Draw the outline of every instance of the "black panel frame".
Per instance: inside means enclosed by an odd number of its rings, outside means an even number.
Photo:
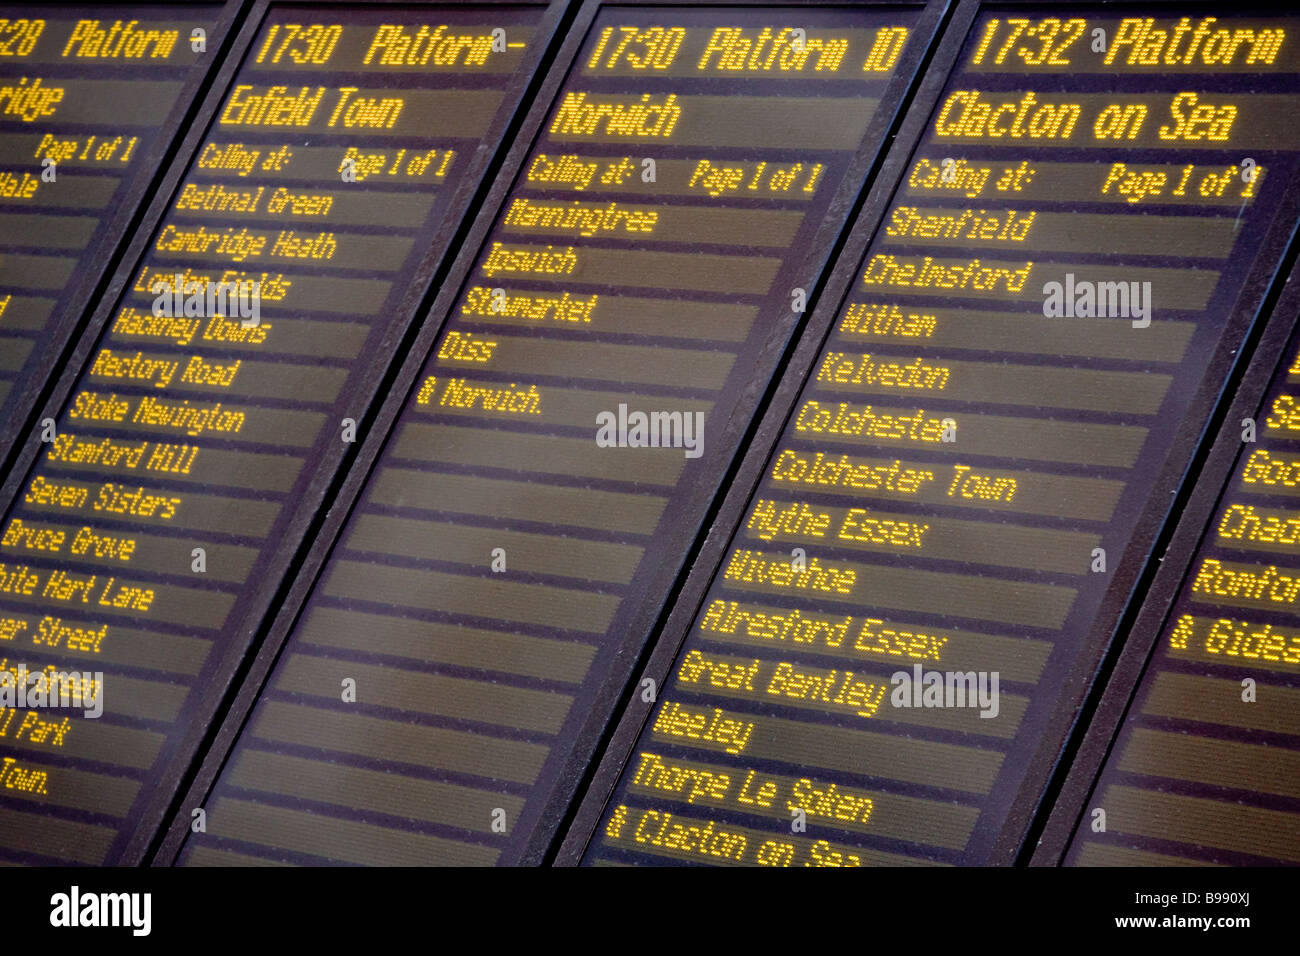
[[[889,148],[889,134],[908,102],[906,96],[934,41],[949,0],[870,0],[826,3],[817,0],[712,0],[704,4],[683,0],[583,0],[528,113],[457,257],[390,387],[390,395],[370,425],[353,464],[236,697],[152,861],[157,866],[174,865],[188,834],[190,809],[201,806],[215,784],[360,496],[437,340],[493,226],[573,66],[600,9],[605,6],[664,7],[904,7],[919,10],[913,41],[905,50],[863,138],[882,144],[873,153],[852,158],[811,249],[827,250],[821,266],[808,286],[808,315],[814,311],[855,211]],[[548,861],[560,838],[583,781],[599,758],[610,721],[627,695],[640,658],[655,640],[664,607],[669,607],[750,432],[752,419],[764,406],[763,396],[781,377],[782,359],[796,339],[803,316],[789,311],[775,317],[760,356],[760,370],[740,397],[750,414],[731,417],[711,446],[723,449],[707,479],[699,481],[680,507],[700,516],[698,525],[674,525],[667,552],[682,555],[679,564],[657,568],[655,586],[646,591],[667,595],[662,602],[642,599],[632,611],[619,610],[626,634],[611,664],[610,675],[593,701],[588,701],[589,714],[557,779],[569,783],[555,788],[537,815],[516,821],[516,826],[528,825],[531,836],[523,850],[503,864],[540,865]]]

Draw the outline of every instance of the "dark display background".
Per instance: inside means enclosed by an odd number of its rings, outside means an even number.
[[[25,113],[0,113],[0,173],[5,179],[0,199],[0,465],[7,459],[33,402],[79,320],[85,299],[112,252],[117,235],[139,198],[135,186],[152,178],[158,154],[154,144],[175,136],[176,107],[191,75],[212,66],[221,44],[214,32],[220,4],[55,7],[38,5],[0,7],[0,87],[63,89],[62,99],[45,107],[29,104]],[[135,33],[176,30],[176,41],[166,56],[130,56],[130,48],[113,56],[89,56],[95,36],[80,21],[96,21],[106,44],[114,23],[133,24]],[[194,28],[205,30],[208,52],[194,53],[189,39]],[[55,160],[55,181],[42,181],[46,158]],[[36,114],[52,107],[52,115]]]
[[[106,715],[0,707],[0,864],[536,864],[569,828],[561,864],[971,865],[1027,858],[1075,866],[1300,864],[1300,625],[1294,602],[1208,594],[1212,569],[1300,581],[1295,542],[1225,538],[1229,517],[1296,528],[1300,473],[1300,338],[1291,295],[1256,338],[1300,199],[1296,16],[1162,4],[962,4],[909,119],[880,197],[857,198],[938,13],[937,5],[705,7],[588,4],[490,196],[480,187],[560,9],[484,2],[440,6],[258,3],[213,96],[165,187],[167,212],[110,314],[111,288],[54,397],[60,438],[48,452],[22,451],[0,504],[0,669],[105,670]],[[116,226],[137,203],[193,83],[187,32],[221,8],[55,9],[31,55],[9,58],[0,25],[0,87],[32,74],[70,87],[53,123],[0,121],[0,173],[38,177],[41,136],[136,140],[131,163],[68,161],[32,204],[0,196],[0,465],[77,317]],[[1273,63],[1123,62],[1143,17],[1287,34]],[[256,333],[207,319],[150,320],[152,280],[186,271],[272,278]],[[72,19],[188,16],[171,60],[144,65],[58,58]],[[945,104],[1025,100],[1081,104],[1074,137],[937,135]],[[705,415],[703,459],[668,449],[598,448],[594,416],[621,407]],[[891,706],[890,677],[913,668],[998,673],[1001,713]],[[1044,318],[1042,285],[1066,277],[1153,285],[1151,326],[1119,318]],[[671,136],[558,132],[556,110],[568,94],[682,107]],[[786,15],[814,37],[849,39],[840,70],[787,71],[741,48]],[[422,23],[478,34],[500,26],[511,44],[483,64],[388,62]],[[1258,441],[1203,458],[1221,389],[1238,381],[1237,353],[1251,360],[1236,402],[1257,403]],[[282,102],[323,92],[312,122],[237,123],[230,112],[275,84]],[[899,268],[964,265],[1006,269],[991,289],[906,285]],[[161,406],[224,409],[229,432],[130,421],[131,413]],[[772,379],[796,326],[791,289],[827,289],[784,379]],[[1147,110],[1140,129],[1109,143],[1093,138],[1093,118]],[[1157,135],[1171,109],[1209,105],[1187,139]],[[326,124],[341,98],[376,97],[348,130]],[[852,273],[846,298],[830,270],[851,210],[866,201],[835,274]],[[1079,710],[1113,634],[1102,703]],[[259,634],[266,638],[234,704],[227,687]],[[730,468],[750,417],[770,406],[749,456]],[[837,434],[864,412],[902,436]],[[1196,503],[1155,575],[1156,555],[1189,494]],[[405,26],[368,66],[361,62],[380,23]],[[509,250],[555,253],[529,272],[505,265]],[[411,322],[437,276],[446,287],[423,324]],[[207,253],[156,245],[200,229]],[[1111,64],[1089,48],[1098,27],[1120,51]],[[345,418],[362,422],[359,454],[338,439]],[[799,586],[778,586],[795,556],[812,568]],[[904,24],[913,30],[897,62],[884,38]],[[721,22],[737,31],[725,53],[705,41]],[[1214,140],[1225,102],[1237,111],[1230,136]],[[469,274],[443,261],[455,233]],[[358,160],[359,182],[339,181],[341,156]],[[455,230],[473,196],[483,222]],[[220,251],[234,233],[262,249]],[[729,486],[711,536],[701,529]],[[864,55],[897,67],[859,70]],[[934,440],[946,418],[958,440]]]
[[[1295,167],[1294,143],[1278,120],[1295,88],[1293,54],[1278,57],[1279,76],[1215,71],[1197,77],[1126,68],[1109,77],[1089,68],[1006,72],[966,67],[996,16],[995,50],[1008,41],[1010,18],[1083,17],[1116,38],[1119,16],[1168,15],[1161,7],[1081,10],[1027,6],[988,7],[978,15],[939,106],[959,91],[1018,102],[1028,88],[1042,101],[1080,102],[1082,135],[1058,144],[991,145],[980,137],[935,135],[935,115],[864,263],[825,352],[819,357],[758,489],[588,848],[585,862],[714,862],[810,865],[977,863],[1004,859],[1028,821],[1008,815],[1037,765],[1055,760],[1071,718],[1059,705],[1085,685],[1150,544],[1151,514],[1158,520],[1219,381],[1245,328],[1229,315],[1253,316],[1258,291],[1237,303],[1247,277],[1270,276],[1276,265],[1255,261]],[[1113,162],[1150,172],[1161,166],[1233,173],[1247,156],[1267,170],[1249,192],[1207,196],[1198,206],[1100,191]],[[1135,330],[1127,319],[1044,318],[1042,285],[1071,272],[1085,280],[1151,281],[1156,309],[1150,327]],[[999,672],[1000,716],[982,720],[975,710],[892,708],[891,674],[921,662],[926,669]],[[990,295],[924,293],[863,280],[881,274],[884,255],[920,265],[924,257],[1029,270],[1023,298],[1004,286]],[[797,423],[815,421],[813,402],[850,411],[957,420],[957,442],[871,441],[798,430]],[[1174,147],[1152,135],[1176,95],[1187,91],[1240,106],[1227,148],[1204,138]],[[788,567],[793,547],[805,548],[807,562],[857,572],[852,588],[797,593],[739,580],[745,551]],[[984,236],[996,236],[1015,212],[1036,217],[1026,239],[948,241],[907,231],[918,216],[962,212],[1001,220]],[[855,494],[772,477],[774,466],[819,454],[872,468]],[[1147,124],[1119,148],[1092,140],[1090,124],[1106,105],[1147,104]],[[850,643],[867,623],[872,650],[843,652],[831,627],[846,619]],[[854,506],[876,541],[834,539]],[[913,368],[912,392],[881,383],[879,363]],[[1003,196],[961,179],[972,167],[992,170],[984,188],[1004,177]],[[918,492],[889,484],[908,469],[933,472]],[[825,625],[802,643],[790,621],[796,611]],[[868,689],[883,696],[875,709],[832,703]],[[736,624],[735,610],[766,613],[766,630]],[[1090,573],[1093,548],[1108,554],[1107,572]],[[806,811],[806,831],[792,830],[792,808]],[[819,680],[833,707],[809,700]],[[953,182],[939,178],[945,159],[955,160]],[[776,529],[782,508],[807,505]],[[1077,43],[1074,58],[1088,60],[1087,42]]]
[[[0,858],[26,862],[106,863],[141,854],[259,621],[343,451],[347,424],[363,420],[375,381],[390,361],[420,294],[522,94],[543,5],[366,8],[271,6],[146,255],[58,422],[58,438],[33,469],[5,519],[0,598],[7,663],[105,671],[105,714],[95,721],[76,716],[64,737],[0,739],[6,757],[42,786],[0,793]],[[192,272],[197,282],[234,277],[264,280],[260,326],[250,329],[218,316],[161,321],[152,315],[154,281]],[[370,38],[389,25],[389,50],[433,22],[454,34],[477,37],[428,70],[361,62]],[[211,416],[171,426],[141,409]],[[261,123],[251,105],[270,88],[277,99]],[[481,49],[497,27],[506,30],[504,52]],[[82,650],[68,649],[72,635],[58,626],[80,628]],[[355,159],[355,182],[343,179],[344,158]],[[205,570],[195,569],[195,547],[205,550]]]
[[[581,764],[576,749],[584,725],[604,724],[620,656],[639,650],[644,614],[661,606],[726,457],[726,430],[749,416],[765,383],[760,372],[788,333],[792,287],[811,289],[857,185],[853,153],[871,155],[894,100],[873,119],[891,73],[861,68],[880,28],[913,25],[919,8],[696,8],[609,6],[600,11],[558,96],[680,97],[681,116],[671,136],[587,136],[556,129],[554,104],[414,391],[211,794],[206,834],[189,836],[179,860],[191,864],[268,861],[378,863],[508,863],[547,844],[554,823],[537,821],[547,803],[573,791],[564,767]],[[850,41],[839,72],[695,74],[713,27],[726,23],[755,38],[763,27],[804,26],[810,39],[843,35]],[[704,458],[688,460],[681,449],[600,448],[593,442],[597,414],[623,404],[631,409],[705,412]],[[518,208],[578,202],[659,212],[651,235],[528,227]],[[622,26],[685,28],[678,57],[662,69],[607,68]],[[523,422],[452,407],[448,379],[479,387],[538,389],[540,413]],[[595,304],[573,331],[554,320],[493,315],[484,298],[495,286],[508,297],[571,294]],[[492,244],[575,252],[578,264],[566,283],[538,275],[486,274]],[[557,182],[546,159],[576,155],[614,181]],[[641,181],[642,157],[656,159],[656,181]],[[338,686],[355,678],[356,702],[341,701]],[[493,548],[505,549],[505,572],[491,570]],[[487,340],[496,344],[487,362],[472,361]],[[690,183],[706,159],[715,171]],[[744,172],[728,186],[726,167]]]
[[[1300,619],[1293,601],[1218,593],[1228,591],[1220,571],[1261,576],[1274,569],[1277,580],[1295,576],[1297,547],[1286,523],[1296,518],[1297,428],[1287,413],[1300,379],[1300,333],[1292,336],[1254,418],[1257,428],[1255,443],[1245,442],[1192,561],[1171,614],[1163,624],[1157,648],[1140,681],[1119,736],[1088,800],[1066,859],[1067,865],[1256,866],[1300,863],[1300,682]],[[1095,810],[1105,810],[1104,832],[1094,832]],[[1273,364],[1278,354],[1259,351],[1254,362]],[[1246,702],[1244,681],[1254,681],[1254,702]]]

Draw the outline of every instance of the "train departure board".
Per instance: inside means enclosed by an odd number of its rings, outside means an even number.
[[[79,322],[89,296],[140,196],[132,187],[152,178],[162,149],[186,108],[187,81],[213,64],[207,46],[222,5],[66,6],[29,5],[0,7],[0,464],[18,440],[27,415]]]
[[[929,41],[918,27],[920,5],[855,6],[590,5],[552,97],[539,102],[540,125],[433,348],[206,805],[207,832],[188,836],[181,863],[505,864],[539,859],[594,747],[582,728],[602,728],[676,576],[729,458],[728,422],[748,422],[798,312],[811,292],[907,83],[901,67]]]
[[[1294,335],[1256,417],[1226,427],[1241,428],[1244,440],[1233,473],[1183,581],[1183,586],[1080,823],[1066,862],[1075,865],[1300,865],[1300,568],[1296,568],[1300,537],[1297,491],[1300,487],[1300,335]],[[1273,364],[1279,356],[1260,352],[1257,361]]]
[[[239,64],[146,249],[0,530],[0,670],[18,692],[0,715],[0,858],[25,862],[130,863],[155,829],[299,543],[295,538],[338,466],[427,281],[527,83],[546,6],[481,4],[341,7],[276,4],[256,10]],[[72,704],[66,711],[23,709],[24,698],[57,691]]]
[[[1300,18],[1252,14],[1246,6],[1175,16],[1167,6],[981,5],[920,141],[771,452],[764,471],[634,745],[609,757],[626,763],[583,856],[586,863],[838,866],[1010,863],[1029,821],[1008,808],[1035,804],[1159,525],[1228,366],[1281,255],[1271,235],[1289,235],[1293,222],[1274,222],[1296,168]]]

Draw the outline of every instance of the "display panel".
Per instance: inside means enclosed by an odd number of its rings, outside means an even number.
[[[154,146],[173,137],[194,77],[213,64],[219,44],[214,29],[222,5],[83,6],[0,6],[0,466],[7,460],[43,385],[80,320],[86,302],[139,198],[137,188],[152,178],[159,151]]]
[[[1298,865],[1300,859],[1300,617],[1297,613],[1300,573],[1295,567],[1300,521],[1295,508],[1300,479],[1300,420],[1295,389],[1300,382],[1300,335],[1293,335],[1256,416],[1224,427],[1243,430],[1240,455],[1188,570],[1174,608],[1163,625],[1156,651],[1140,681],[1126,719],[1090,797],[1066,859],[1069,865]],[[1260,351],[1255,361],[1273,364],[1278,355]],[[1294,324],[1294,316],[1277,317]]]
[[[71,708],[50,721],[17,698],[0,718],[0,749],[9,782],[0,793],[0,860],[113,864],[139,854],[163,812],[294,553],[299,535],[364,416],[374,390],[518,102],[549,31],[538,32],[546,6],[487,4],[343,7],[277,4],[253,21],[247,49],[143,259],[8,515],[0,539],[0,672],[70,689]],[[65,671],[81,678],[30,678]]]
[[[582,727],[601,727],[684,558],[729,456],[727,428],[751,416],[802,297],[809,296],[902,90],[892,79],[926,36],[914,35],[920,7],[872,5],[841,7],[608,6],[597,9],[434,349],[206,804],[207,832],[188,835],[181,863],[493,864],[534,860],[549,837],[583,767]]]
[[[1010,862],[1098,662],[1221,382],[1281,253],[1270,235],[1288,235],[1293,221],[1274,221],[1296,167],[1295,130],[1279,119],[1296,111],[1295,18],[1233,12],[1174,17],[1162,6],[981,6],[944,91],[790,415],[675,661],[667,684],[632,746],[608,758],[627,761],[583,856],[585,864],[930,865]]]

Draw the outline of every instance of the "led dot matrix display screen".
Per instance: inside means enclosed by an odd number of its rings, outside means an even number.
[[[0,668],[102,673],[72,689],[100,707],[103,715],[60,717],[56,727],[11,709],[0,716],[0,753],[7,773],[24,784],[0,790],[0,858],[31,862],[116,863],[132,840],[146,839],[173,794],[157,780],[187,764],[225,684],[297,544],[289,532],[301,507],[315,505],[371,395],[372,383],[412,314],[412,286],[426,278],[460,183],[482,175],[481,143],[516,106],[542,5],[272,6],[262,20],[148,248],[57,422],[57,434],[26,477],[0,536]]]
[[[1004,831],[1014,848],[1028,821],[1007,817],[1016,795],[1045,781],[1028,777],[1035,758],[1064,744],[1062,687],[1097,665],[1096,641],[1116,625],[1116,575],[1145,560],[1150,544],[1133,533],[1163,515],[1170,491],[1155,479],[1187,458],[1177,434],[1195,434],[1223,368],[1255,300],[1238,301],[1253,266],[1271,276],[1275,261],[1255,263],[1296,167],[1298,19],[1240,9],[1191,17],[1165,7],[981,6],[950,77],[700,609],[587,848],[585,862],[793,865],[966,864],[1010,860],[995,842]]]
[[[0,462],[16,440],[30,405],[78,321],[89,291],[85,279],[98,276],[116,237],[115,226],[135,204],[125,202],[134,182],[153,176],[146,160],[156,139],[174,135],[174,110],[191,75],[212,65],[205,48],[221,5],[63,6],[36,4],[0,7]],[[190,41],[195,30],[203,31],[202,53]]]
[[[1293,337],[1254,421],[1254,441],[1243,442],[1242,450],[1132,703],[1129,713],[1090,799],[1066,861],[1073,865],[1298,865],[1300,858],[1300,571],[1297,566],[1300,428],[1296,392],[1300,379],[1300,337]],[[1276,356],[1259,353],[1258,360],[1272,362]]]
[[[303,863],[510,863],[553,834],[539,818],[554,794],[570,797],[582,763],[565,775],[584,723],[609,719],[608,690],[622,645],[635,654],[687,551],[679,532],[697,529],[719,470],[728,420],[753,415],[767,343],[788,331],[793,289],[810,290],[827,256],[826,226],[832,236],[845,222],[854,156],[872,156],[894,102],[881,102],[913,42],[920,6],[607,6],[598,9],[415,388],[208,801],[208,832],[190,837],[179,860],[193,864],[256,858]],[[336,688],[349,676],[356,679],[356,701],[342,701]]]

